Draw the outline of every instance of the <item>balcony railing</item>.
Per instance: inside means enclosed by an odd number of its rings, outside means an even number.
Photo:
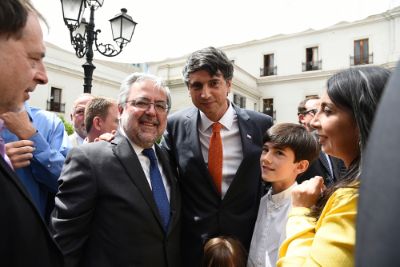
[[[277,75],[277,66],[273,66],[275,67],[260,68],[260,75],[261,77],[266,76]]]
[[[314,61],[302,62],[302,71],[308,71],[321,70],[322,68],[322,60],[318,60],[320,61]]]
[[[350,56],[350,66],[358,65],[369,64],[373,64],[373,53],[372,53],[367,56],[369,57],[359,56]]]
[[[50,111],[56,112],[65,113],[65,103],[61,103],[47,100],[47,110]]]

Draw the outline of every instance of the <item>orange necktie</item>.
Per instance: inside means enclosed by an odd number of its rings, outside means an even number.
[[[222,141],[221,137],[220,132],[222,126],[219,122],[215,122],[212,127],[212,135],[210,141],[208,156],[208,168],[210,173],[213,178],[215,184],[219,193],[221,193],[222,176],[223,158],[223,154]]]

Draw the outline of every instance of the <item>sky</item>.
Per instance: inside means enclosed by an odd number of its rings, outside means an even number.
[[[109,20],[119,13],[121,8],[127,8],[129,15],[138,23],[131,41],[117,57],[105,58],[95,51],[94,58],[130,63],[157,61],[186,55],[198,49],[209,46],[217,47],[245,42],[264,38],[278,34],[285,34],[299,32],[309,29],[321,29],[343,21],[353,21],[365,18],[371,15],[380,13],[400,5],[400,0],[247,0],[243,1],[231,0],[203,0],[199,1],[189,0],[104,0],[104,4],[95,13],[95,19],[96,29],[102,30],[98,37],[99,42],[115,44],[113,40]],[[63,21],[61,4],[61,0],[32,0],[33,4],[45,17],[49,25],[49,29],[44,28],[44,39],[68,51],[74,52],[69,40],[69,32]],[[87,8],[85,15],[88,21],[89,13]]]

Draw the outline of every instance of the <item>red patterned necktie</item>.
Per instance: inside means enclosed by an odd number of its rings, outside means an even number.
[[[208,156],[208,168],[211,175],[218,191],[221,195],[222,176],[223,160],[223,154],[222,141],[221,137],[220,132],[222,126],[218,121],[212,125],[212,135],[210,141]]]

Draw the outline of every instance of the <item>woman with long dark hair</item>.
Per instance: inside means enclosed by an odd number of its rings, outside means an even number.
[[[362,176],[360,168],[364,149],[367,141],[376,108],[390,73],[387,69],[376,67],[361,67],[344,70],[332,76],[327,83],[327,90],[321,99],[320,107],[311,124],[317,131],[322,150],[329,155],[342,159],[345,164],[347,172],[335,185],[326,189],[322,177],[315,177],[304,182],[292,191],[292,208],[287,225],[287,237],[280,249],[278,266],[354,266],[355,220],[357,212],[358,189]]]

